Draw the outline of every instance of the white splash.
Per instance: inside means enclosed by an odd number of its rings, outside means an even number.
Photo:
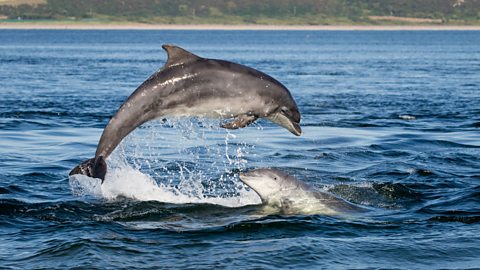
[[[159,184],[149,176],[131,167],[120,167],[108,172],[105,181],[101,184],[100,179],[96,179],[83,175],[76,175],[70,176],[70,186],[74,195],[81,196],[92,196],[99,199],[104,199],[110,201],[114,201],[120,198],[126,198],[141,201],[157,201],[167,203],[179,204],[198,203],[204,203],[220,205],[228,207],[239,207],[247,205],[251,205],[260,204],[261,202],[258,196],[254,191],[243,188],[239,189],[237,196],[227,197],[215,197],[205,196],[202,185],[194,179],[186,179],[185,181],[193,184],[176,187]]]
[[[204,130],[194,121],[181,121],[177,123],[170,122],[161,124],[155,123],[147,128],[142,128],[127,137],[125,141],[118,147],[107,161],[109,167],[103,185],[100,180],[81,175],[70,176],[70,186],[73,194],[79,196],[91,196],[95,198],[112,201],[124,198],[141,201],[155,201],[178,204],[199,203],[215,204],[230,207],[238,207],[249,205],[260,204],[261,200],[255,192],[245,187],[231,171],[245,169],[247,162],[244,157],[249,147],[241,144],[230,145],[231,140],[235,140],[236,136],[228,131],[215,132],[206,134]]]
[[[399,115],[399,119],[405,120],[407,121],[411,121],[416,120],[416,117],[415,116],[404,114],[406,115]]]

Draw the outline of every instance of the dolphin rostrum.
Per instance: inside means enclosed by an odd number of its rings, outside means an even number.
[[[367,210],[348,202],[329,193],[320,191],[277,169],[265,168],[248,171],[240,174],[240,180],[256,192],[260,197],[264,205],[274,209],[278,209],[284,214],[313,214],[336,215],[342,214],[366,212]]]
[[[167,63],[158,71],[152,75],[133,92],[109,121],[102,134],[96,150],[95,158],[85,161],[71,171],[69,175],[82,174],[104,180],[107,168],[105,160],[127,135],[140,125],[150,120],[166,116],[194,116],[218,118],[224,119],[233,118],[231,122],[221,124],[222,128],[233,129],[243,128],[259,118],[265,118],[283,127],[298,136],[302,133],[299,123],[301,117],[297,106],[288,89],[275,79],[264,73],[249,67],[228,61],[203,58],[193,54],[179,47],[171,45],[162,45],[163,49],[168,53]]]

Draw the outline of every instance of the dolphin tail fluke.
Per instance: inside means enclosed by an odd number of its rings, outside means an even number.
[[[77,166],[73,169],[71,171],[68,175],[82,174],[90,177],[97,178],[101,179],[103,184],[107,170],[107,166],[105,160],[103,156],[99,156],[99,157],[86,160]]]

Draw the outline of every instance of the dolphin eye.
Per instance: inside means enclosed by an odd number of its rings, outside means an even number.
[[[274,180],[277,181],[277,177],[274,177]]]
[[[280,109],[283,114],[289,116],[291,115],[291,111],[287,108],[285,107],[281,107],[281,109]]]

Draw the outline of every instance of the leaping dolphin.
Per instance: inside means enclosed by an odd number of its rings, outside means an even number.
[[[359,213],[368,211],[367,209],[357,206],[329,193],[320,191],[277,169],[265,168],[248,171],[240,174],[240,180],[256,192],[260,197],[264,205],[278,210],[284,214],[314,214],[335,215]]]
[[[96,150],[95,158],[85,161],[73,169],[69,175],[82,174],[104,180],[107,168],[105,160],[127,135],[143,123],[156,118],[167,116],[194,116],[220,118],[234,118],[231,122],[221,124],[222,128],[233,129],[242,128],[252,123],[259,118],[265,118],[285,128],[297,136],[301,135],[301,129],[299,124],[301,116],[297,106],[288,89],[274,78],[264,73],[249,67],[228,61],[203,58],[189,52],[179,47],[171,45],[162,45],[163,49],[167,52],[168,58],[166,64],[158,71],[153,74],[132,93],[110,120],[104,130]]]

